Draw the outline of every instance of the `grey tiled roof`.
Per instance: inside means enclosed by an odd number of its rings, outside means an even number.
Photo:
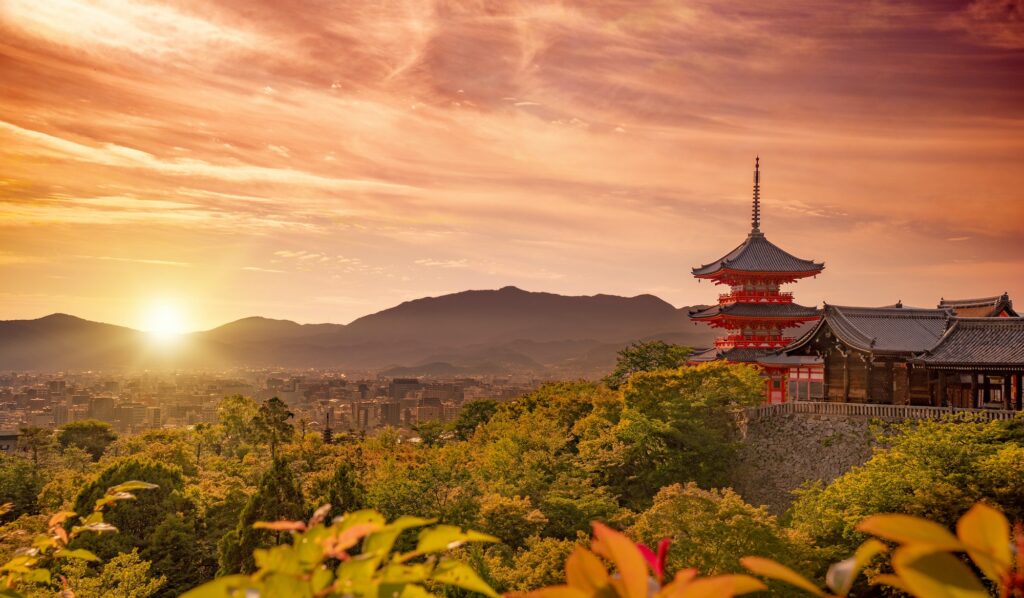
[[[981,318],[956,318],[940,342],[920,357],[919,361],[931,366],[957,365],[998,366],[1024,366],[1024,318]]]
[[[1004,293],[1003,295],[972,299],[941,299],[938,308],[951,308],[958,316],[971,317],[989,317],[997,315],[1005,309],[1012,317],[1019,315],[1014,311],[1008,294]]]
[[[815,273],[819,272],[824,268],[824,264],[798,258],[786,252],[766,239],[763,233],[757,232],[751,232],[743,243],[721,258],[715,261],[693,269],[693,275],[700,276],[712,274],[720,270],[725,269],[748,272],[784,272]]]
[[[952,315],[952,311],[945,309],[845,307],[825,304],[822,320],[813,330],[792,344],[787,350],[798,348],[816,336],[821,327],[828,326],[838,339],[849,346],[863,351],[895,353],[920,353],[933,347],[942,336]]]
[[[691,310],[689,314],[691,318],[698,319],[710,318],[720,314],[728,316],[741,317],[765,317],[769,318],[776,317],[780,318],[791,317],[815,317],[819,315],[819,310],[815,307],[804,306],[792,303],[735,303],[722,306],[716,305],[707,308]]]

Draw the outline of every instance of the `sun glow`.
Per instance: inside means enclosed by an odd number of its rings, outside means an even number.
[[[143,315],[143,329],[155,339],[161,341],[172,340],[185,332],[185,319],[181,310],[178,306],[170,302],[163,301],[154,303],[148,306]]]

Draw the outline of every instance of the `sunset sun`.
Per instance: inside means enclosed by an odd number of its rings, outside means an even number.
[[[142,319],[142,328],[154,338],[160,341],[167,341],[179,336],[185,332],[185,319],[179,306],[167,301],[153,302],[145,308]]]

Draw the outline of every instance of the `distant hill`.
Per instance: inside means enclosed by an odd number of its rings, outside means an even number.
[[[599,376],[613,364],[616,351],[632,341],[658,338],[681,344],[708,347],[714,335],[705,327],[695,327],[686,316],[686,308],[679,309],[652,295],[625,297],[607,295],[566,296],[507,287],[497,290],[475,290],[411,301],[358,319],[349,324],[306,324],[256,317],[244,318],[207,331],[187,335],[170,347],[155,347],[144,332],[57,314],[34,320],[0,321],[0,370],[116,369],[142,367],[220,368],[228,366],[327,367],[395,372],[420,372],[424,375],[520,373],[538,375]]]

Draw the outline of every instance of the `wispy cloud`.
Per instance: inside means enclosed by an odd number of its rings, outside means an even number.
[[[926,305],[934,294],[1004,284],[1005,274],[992,269],[965,280],[940,280],[941,264],[963,258],[963,240],[981,255],[1024,256],[1018,230],[1021,217],[1020,156],[1024,154],[1024,40],[1021,2],[870,2],[853,14],[839,0],[753,4],[736,0],[638,3],[565,1],[458,3],[436,1],[303,3],[262,0],[52,0],[8,0],[0,9],[4,82],[0,94],[0,267],[17,269],[25,284],[47,286],[56,259],[34,272],[23,256],[95,256],[51,275],[85,278],[102,270],[112,292],[186,288],[235,307],[239,295],[260,309],[295,309],[294,287],[353,299],[309,312],[311,321],[359,316],[358,309],[436,290],[534,282],[552,290],[583,294],[663,288],[677,304],[707,301],[708,291],[687,278],[687,268],[723,254],[744,234],[749,210],[749,162],[757,152],[763,158],[764,230],[789,251],[829,262],[828,274],[800,289],[846,302],[874,302],[872,287],[853,272],[933,271],[902,296]],[[288,273],[287,288],[253,272]]]
[[[192,267],[193,264],[184,262],[168,260],[125,257],[107,256],[78,255],[73,257],[78,259],[104,261],[108,261],[129,263],[155,265],[178,267]]]

